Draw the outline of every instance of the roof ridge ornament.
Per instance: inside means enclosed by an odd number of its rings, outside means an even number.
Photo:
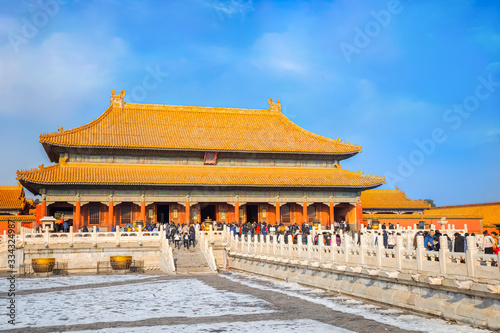
[[[66,166],[68,157],[66,156],[64,157],[59,157],[59,164],[62,166]]]
[[[121,90],[119,95],[117,95],[115,94],[115,90],[112,90],[112,93],[110,101],[112,105],[116,105],[122,107],[124,107],[126,104],[123,99],[126,94],[125,90]]]
[[[272,98],[269,98],[268,101],[270,107],[270,111],[276,111],[281,112],[281,108],[280,99],[279,100],[278,98],[276,103],[274,103]]]

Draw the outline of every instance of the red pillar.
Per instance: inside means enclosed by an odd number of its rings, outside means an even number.
[[[239,223],[239,203],[237,200],[235,203],[235,222],[238,223]]]
[[[42,200],[41,205],[41,213],[42,217],[45,217],[46,215],[47,210],[46,207],[46,200]]]
[[[146,216],[145,201],[141,201],[141,207],[140,216],[141,220],[145,223],[146,221]]]
[[[362,221],[363,220],[362,209],[362,204],[360,203],[356,203],[356,224],[357,230],[360,230]]]
[[[189,225],[190,223],[190,202],[186,202],[185,217],[185,221],[186,225]]]
[[[276,224],[279,224],[281,220],[280,211],[280,203],[278,202],[276,202]]]
[[[308,221],[307,206],[307,202],[303,202],[303,222],[307,223]]]
[[[78,199],[75,204],[75,215],[73,218],[73,232],[78,232],[80,226],[81,214],[81,203]]]
[[[330,224],[333,225],[334,221],[334,203],[332,202],[330,202]]]
[[[113,201],[109,201],[108,212],[108,230],[110,233],[113,227],[114,221],[114,203]]]

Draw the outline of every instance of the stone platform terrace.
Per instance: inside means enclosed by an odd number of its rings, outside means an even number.
[[[291,332],[301,332],[305,331],[346,333],[353,332],[412,332],[437,330],[444,332],[480,332],[473,329],[385,308],[322,292],[316,292],[293,285],[281,285],[269,280],[258,280],[248,276],[231,274],[230,275],[152,276],[147,275],[127,276],[78,276],[43,279],[19,279],[18,284],[18,324],[13,327],[2,323],[0,329],[10,332],[91,332],[195,332],[203,331],[218,332],[254,332],[258,331]],[[6,297],[5,293],[0,293],[0,297]]]

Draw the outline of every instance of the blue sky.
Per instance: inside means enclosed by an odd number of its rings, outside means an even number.
[[[50,164],[39,141],[39,133],[56,131],[58,127],[73,128],[95,119],[108,107],[111,89],[127,90],[127,102],[254,108],[268,108],[267,98],[280,98],[285,115],[303,128],[322,135],[362,145],[363,152],[343,163],[344,168],[387,177],[387,184],[380,188],[400,187],[411,198],[431,198],[439,205],[448,205],[500,201],[498,166],[500,162],[500,3],[496,1],[260,1],[238,0],[102,1],[36,0],[0,1],[0,119],[3,162],[0,166],[0,185],[15,185],[15,170]],[[157,80],[149,80],[152,71]]]

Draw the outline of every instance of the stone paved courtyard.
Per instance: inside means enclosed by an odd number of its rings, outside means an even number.
[[[464,326],[451,324],[441,320],[422,317],[340,296],[286,282],[275,281],[242,274],[224,275],[194,275],[178,277],[150,275],[75,276],[67,277],[17,279],[17,323],[15,328],[3,321],[0,329],[15,332],[237,332],[375,332],[409,332],[413,331],[436,332],[487,332]],[[3,292],[0,297],[6,298]]]

